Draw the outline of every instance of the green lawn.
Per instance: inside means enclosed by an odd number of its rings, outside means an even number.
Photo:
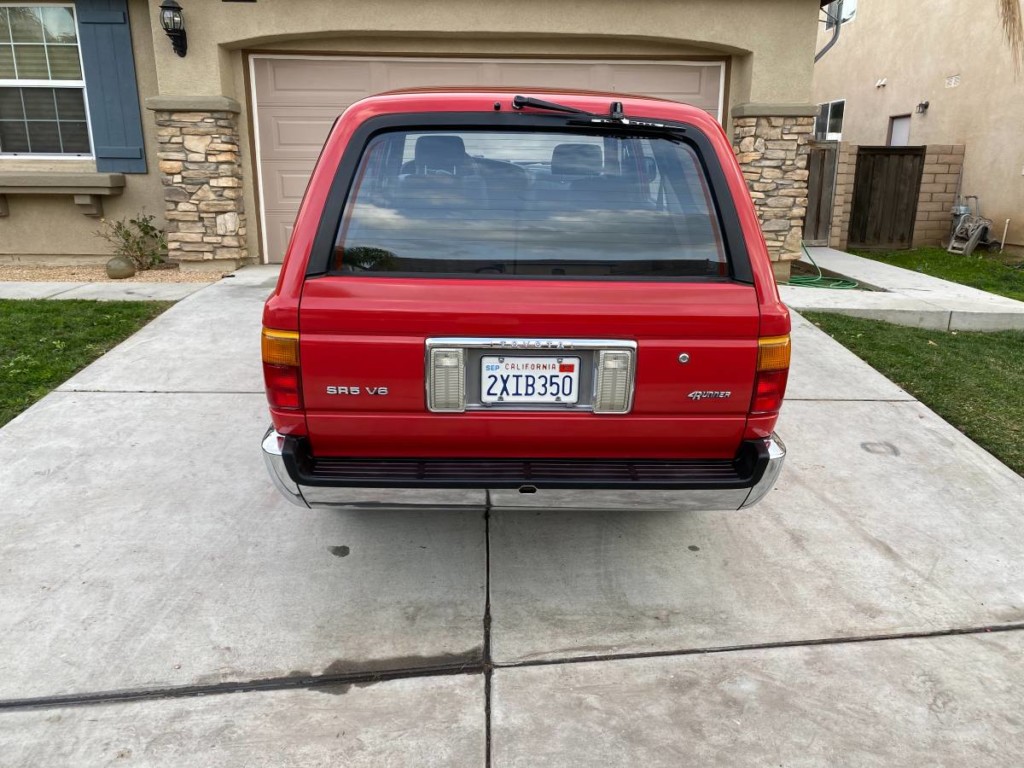
[[[875,321],[824,313],[802,313],[809,319],[875,368],[894,381],[1017,472],[1024,475],[1024,332],[969,333],[922,330]]]
[[[969,257],[953,255],[938,247],[922,247],[917,249],[883,252],[854,250],[856,255],[926,274],[1018,300],[1024,301],[1024,259],[1007,255],[981,254],[976,253]]]
[[[4,424],[71,376],[153,319],[172,304],[165,302],[109,302],[66,300],[0,300],[0,425]]]

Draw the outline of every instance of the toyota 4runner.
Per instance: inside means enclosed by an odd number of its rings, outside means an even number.
[[[364,100],[348,108],[331,129],[299,210],[277,286],[265,305],[262,356],[272,425],[261,445],[272,479],[285,496],[301,506],[471,506],[735,510],[758,502],[774,484],[786,452],[774,430],[786,386],[790,356],[790,319],[779,296],[752,203],[729,141],[717,121],[696,108],[658,99],[583,92],[435,89],[389,93]]]

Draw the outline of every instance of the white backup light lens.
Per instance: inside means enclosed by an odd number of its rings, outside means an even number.
[[[430,350],[429,393],[429,407],[431,411],[450,412],[460,412],[465,410],[465,367],[463,349],[438,348]]]
[[[594,413],[628,413],[631,403],[633,371],[632,361],[633,353],[629,351],[619,351],[603,350],[598,353],[598,361],[594,408]]]

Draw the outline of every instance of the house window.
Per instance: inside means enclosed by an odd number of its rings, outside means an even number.
[[[845,100],[837,100],[819,105],[819,112],[815,122],[815,138],[820,141],[827,140],[841,140],[843,120],[845,108]]]
[[[839,3],[834,1],[829,3],[825,8],[826,14],[826,30],[830,30],[836,27],[838,7]],[[857,8],[857,0],[844,0],[842,11],[842,23],[846,23],[855,17]]]
[[[90,156],[91,150],[83,78],[74,7],[70,5],[0,5],[0,156],[39,155]]]

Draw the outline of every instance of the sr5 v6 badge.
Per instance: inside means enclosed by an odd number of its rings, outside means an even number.
[[[326,393],[329,395],[358,395],[362,394],[382,396],[388,395],[388,388],[383,386],[373,387],[345,386],[326,386]]]

